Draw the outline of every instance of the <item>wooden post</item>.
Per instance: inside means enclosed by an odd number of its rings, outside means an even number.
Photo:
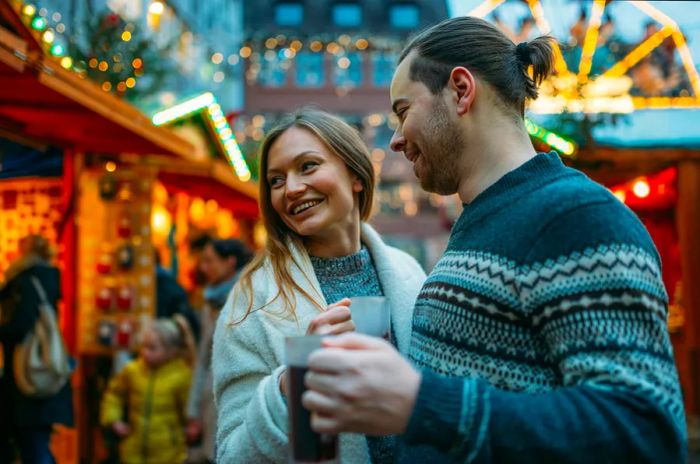
[[[700,161],[690,160],[680,162],[678,166],[678,189],[677,222],[681,258],[683,293],[682,301],[685,312],[685,322],[683,328],[683,334],[682,353],[678,357],[679,367],[685,394],[686,408],[688,416],[700,414],[700,398]]]

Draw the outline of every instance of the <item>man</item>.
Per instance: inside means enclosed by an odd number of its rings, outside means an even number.
[[[416,303],[409,363],[382,341],[354,334],[324,340],[325,348],[310,355],[304,403],[311,411],[314,430],[324,433],[404,434],[397,458],[405,462],[591,463],[596,462],[684,462],[686,437],[681,393],[666,327],[667,299],[661,278],[659,256],[640,221],[610,193],[579,172],[565,167],[555,154],[536,154],[523,124],[525,98],[537,98],[536,85],[551,71],[552,49],[547,37],[516,46],[495,27],[480,19],[465,17],[445,21],[416,36],[403,52],[391,86],[392,107],[400,122],[391,142],[392,149],[405,153],[424,189],[444,195],[458,193],[465,207],[452,232],[447,250],[426,281]]]

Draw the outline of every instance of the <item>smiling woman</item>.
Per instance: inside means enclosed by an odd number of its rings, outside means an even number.
[[[287,405],[283,397],[287,389],[283,355],[285,337],[307,334],[338,334],[356,329],[349,310],[350,296],[385,296],[391,305],[392,337],[400,351],[406,352],[409,344],[413,302],[426,275],[414,259],[399,250],[386,246],[374,230],[365,223],[371,212],[375,178],[368,151],[357,131],[337,117],[321,111],[304,109],[288,116],[266,135],[260,150],[260,211],[269,237],[265,248],[244,271],[218,321],[213,350],[214,389],[219,409],[217,446],[219,462],[284,462],[287,458]],[[393,462],[393,439],[356,436],[340,437],[341,462]]]

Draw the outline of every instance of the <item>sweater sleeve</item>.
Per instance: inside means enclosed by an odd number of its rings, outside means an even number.
[[[685,461],[686,436],[682,399],[666,325],[666,299],[657,255],[641,224],[621,217],[619,223],[601,221],[606,215],[606,205],[593,205],[569,213],[543,231],[531,252],[558,250],[562,255],[524,268],[521,274],[521,300],[532,327],[548,351],[547,359],[559,376],[562,386],[547,392],[514,392],[497,389],[481,379],[444,377],[425,371],[406,437],[410,444],[426,443],[464,462],[532,463],[545,462],[578,463],[602,462],[627,463],[681,463]],[[577,250],[563,246],[562,236],[570,243],[591,244]],[[606,239],[592,243],[586,233],[592,230]],[[570,227],[575,222],[599,228]]]
[[[232,298],[230,298],[219,317],[214,337],[213,356],[214,393],[217,406],[217,462],[255,463],[284,462],[287,457],[287,413],[286,404],[279,389],[279,377],[284,370],[284,365],[272,369],[261,354],[271,351],[270,347],[261,346],[262,326],[253,314],[242,323],[231,327]]]

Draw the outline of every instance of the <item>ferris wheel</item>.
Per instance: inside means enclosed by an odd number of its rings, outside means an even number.
[[[647,1],[627,1],[623,4],[639,9],[652,22],[656,22],[659,26],[641,42],[613,60],[609,60],[604,70],[592,70],[597,53],[607,53],[605,44],[601,46],[601,28],[606,11],[610,6],[610,0],[596,0],[590,4],[590,8],[575,62],[566,57],[558,43],[554,45],[554,75],[542,84],[539,98],[529,104],[528,111],[535,113],[551,114],[565,112],[604,113],[628,113],[641,109],[700,108],[700,79],[684,35],[674,20]],[[662,44],[670,42],[680,57],[682,77],[688,88],[681,91],[679,95],[641,95],[630,91],[634,85],[632,70],[646,61]],[[551,34],[552,28],[540,0],[518,0],[526,4],[534,22],[541,34]],[[467,15],[484,18],[504,4],[506,0],[486,0],[471,11]]]

